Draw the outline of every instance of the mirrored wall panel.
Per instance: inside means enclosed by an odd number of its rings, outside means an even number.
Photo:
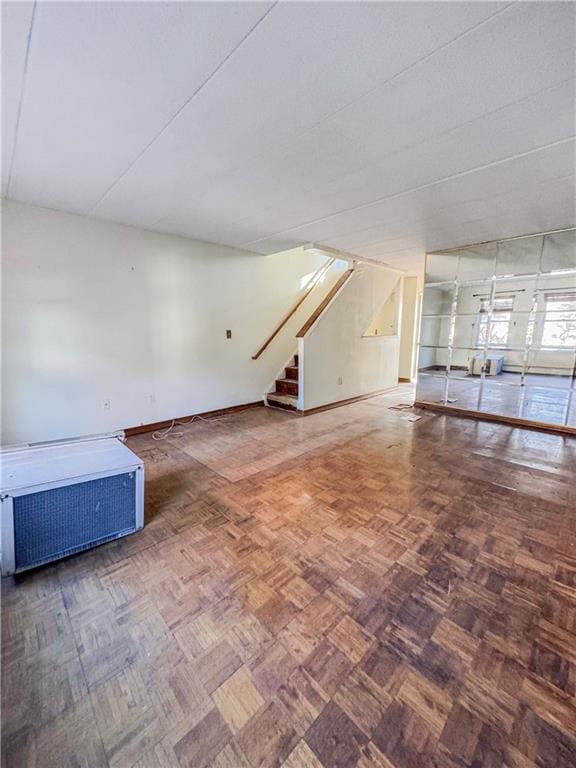
[[[558,426],[576,428],[576,229],[511,239],[427,255],[418,358],[417,402]]]

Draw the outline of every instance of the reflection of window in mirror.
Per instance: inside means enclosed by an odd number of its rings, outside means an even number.
[[[501,296],[494,299],[491,322],[489,322],[490,298],[481,298],[477,328],[477,334],[476,345],[482,347],[487,344],[490,347],[502,347],[507,345],[510,327],[511,317],[514,301],[514,296]]]
[[[576,348],[576,292],[552,294],[545,295],[545,304],[544,317],[542,325],[541,347],[561,349],[568,348]]]

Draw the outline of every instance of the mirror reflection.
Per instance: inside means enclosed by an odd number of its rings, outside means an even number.
[[[557,425],[576,426],[576,229],[549,234],[530,236],[427,255],[427,261],[419,345],[417,401],[444,405],[465,410]]]

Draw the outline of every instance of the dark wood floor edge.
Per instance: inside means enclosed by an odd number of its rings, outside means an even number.
[[[398,380],[399,383],[411,383],[411,379],[406,377],[399,377]]]
[[[298,411],[299,415],[306,416],[336,408],[381,395],[381,394],[388,393],[396,389],[395,385],[384,389],[374,391],[369,393],[338,401],[313,408]]]
[[[176,421],[185,421],[195,416],[200,416],[205,418],[233,413],[250,408],[264,406],[264,400],[236,405],[210,411],[196,413],[185,416],[180,416],[175,418]],[[165,429],[172,424],[172,420],[164,420],[166,421],[157,422],[124,429],[126,437],[130,437],[143,433]]]
[[[531,421],[516,417],[474,411],[472,410],[460,409],[438,403],[434,403],[426,401],[415,401],[414,407],[437,411],[451,415],[459,416],[478,420],[494,422],[517,427],[570,436],[576,436],[576,428],[570,426]]]

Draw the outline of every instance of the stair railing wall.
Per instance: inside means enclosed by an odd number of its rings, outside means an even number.
[[[317,285],[319,285],[332,266],[337,261],[336,257],[330,257],[312,276],[302,294],[293,306],[280,322],[258,350],[251,358],[256,361],[263,353],[295,314],[306,299],[312,292]]]

